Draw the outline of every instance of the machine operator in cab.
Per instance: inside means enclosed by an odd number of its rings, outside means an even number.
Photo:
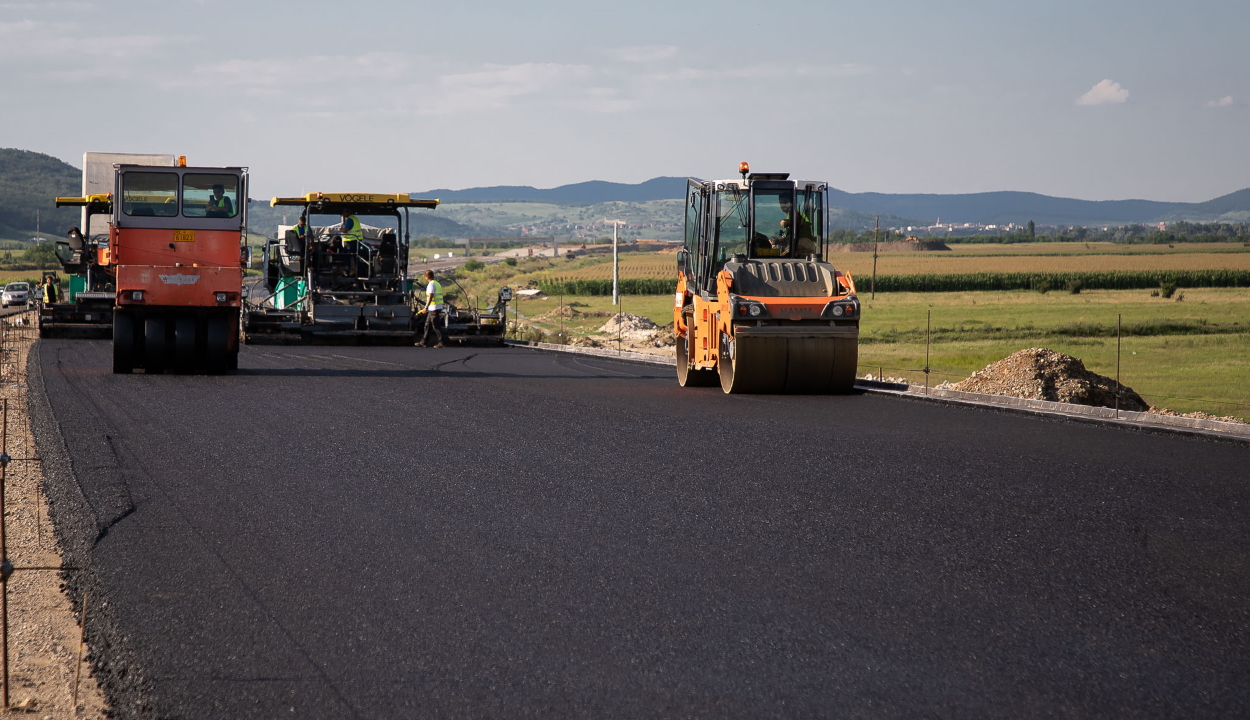
[[[224,194],[224,186],[221,184],[215,184],[212,188],[212,194],[208,200],[205,213],[206,217],[221,218],[227,218],[234,216],[232,200]]]

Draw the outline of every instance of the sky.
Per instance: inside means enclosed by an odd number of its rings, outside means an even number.
[[[472,3],[148,0],[0,2],[0,146],[43,152],[80,166],[83,151],[185,154],[193,165],[249,166],[254,199],[314,191],[403,192],[496,185],[548,187],[590,180],[636,183],[658,176],[735,177],[739,161],[854,192],[953,193],[1013,190],[1092,200],[1135,199],[1200,202],[1250,186],[1250,1],[1052,0],[1045,2],[878,0],[874,2],[582,2],[477,0]]]

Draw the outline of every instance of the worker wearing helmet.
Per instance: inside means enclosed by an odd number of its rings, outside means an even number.
[[[432,329],[437,340],[434,347],[443,347],[443,337],[437,323],[442,317],[444,312],[443,291],[441,284],[434,279],[434,274],[432,270],[426,270],[425,275],[427,282],[426,292],[427,300],[425,311],[424,333],[418,345],[428,346],[428,340]]]

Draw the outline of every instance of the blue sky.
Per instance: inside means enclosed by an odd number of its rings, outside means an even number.
[[[502,184],[548,186],[594,179],[633,183],[661,175],[732,177],[741,159],[759,170],[787,171],[850,191],[952,193],[1016,189],[1077,198],[1203,201],[1250,185],[1250,2],[1233,1],[919,2],[633,2],[613,5],[567,2],[264,2],[151,0],[0,2],[0,72],[6,92],[0,107],[0,146],[38,150],[78,164],[84,150],[185,153],[193,164],[247,165],[252,169],[254,197],[322,190],[396,192]]]

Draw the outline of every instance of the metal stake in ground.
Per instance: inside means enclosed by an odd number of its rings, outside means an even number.
[[[930,364],[930,338],[931,316],[931,310],[928,309],[926,323],[926,356],[925,365],[923,370],[925,377],[925,389],[927,395],[929,392],[929,375],[931,371]]]
[[[875,220],[874,237],[873,272],[872,277],[871,296],[875,301],[875,282],[877,274],[877,267],[879,240],[879,214]]]
[[[12,564],[8,561],[5,533],[5,509],[4,505],[6,478],[8,460],[7,449],[7,430],[8,400],[6,397],[3,401],[3,409],[0,418],[0,647],[0,653],[3,665],[1,681],[3,686],[0,696],[0,708],[7,712],[9,705],[9,694],[10,690],[9,675],[7,598],[7,582],[13,571]]]
[[[88,605],[89,593],[84,593],[83,602],[81,612],[80,635],[76,659],[76,670],[72,698],[72,706],[77,714],[77,697],[81,674],[82,656],[82,652],[85,634],[85,623]]]
[[[1116,378],[1115,406],[1116,418],[1119,419],[1119,405],[1121,390],[1120,376],[1121,364],[1121,326],[1122,314],[1117,314],[1117,355]]]

